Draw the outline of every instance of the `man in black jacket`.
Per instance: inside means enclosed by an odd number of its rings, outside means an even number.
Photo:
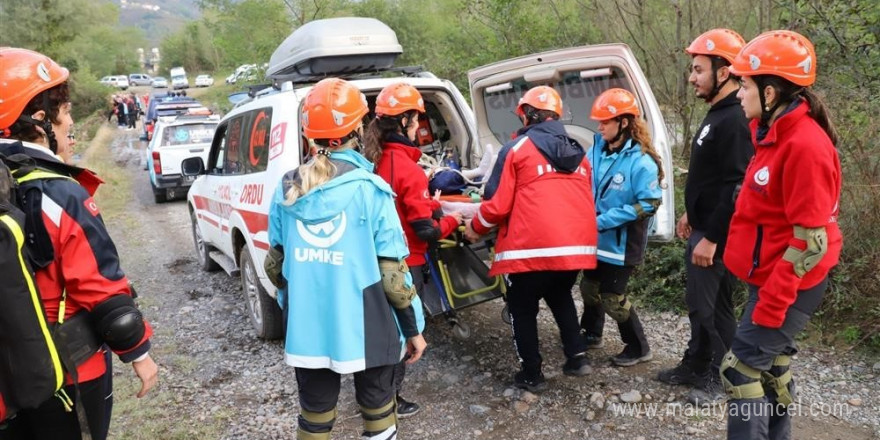
[[[704,99],[711,106],[693,140],[685,196],[686,212],[677,224],[677,236],[688,241],[685,257],[688,277],[686,296],[692,333],[686,352],[678,366],[658,373],[658,380],[668,383],[694,385],[695,389],[688,395],[688,401],[697,404],[715,400],[724,396],[719,376],[719,368],[736,329],[732,303],[734,280],[723,264],[722,258],[737,187],[742,181],[747,164],[754,152],[747,120],[736,96],[739,87],[738,79],[727,70],[734,58],[745,43],[740,35],[728,29],[713,29],[697,37],[686,50],[693,58],[689,82],[693,85],[697,97]]]

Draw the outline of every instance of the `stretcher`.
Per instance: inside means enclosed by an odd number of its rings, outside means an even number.
[[[503,276],[490,276],[487,262],[492,260],[492,239],[486,239],[473,244],[464,239],[463,226],[446,238],[439,240],[437,245],[425,254],[427,262],[423,269],[424,285],[422,301],[428,315],[433,316],[443,315],[452,327],[454,337],[466,339],[471,335],[470,326],[458,319],[456,311],[499,298],[506,298],[506,285]],[[506,304],[501,317],[509,323]],[[479,203],[470,203],[478,207]]]

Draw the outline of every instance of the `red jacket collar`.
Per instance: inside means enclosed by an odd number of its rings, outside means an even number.
[[[419,162],[418,161],[422,154],[421,150],[419,148],[406,145],[401,143],[391,142],[385,142],[383,145],[384,150],[390,153],[396,151],[400,152],[407,156],[415,162]]]
[[[757,138],[758,128],[758,119],[751,119],[750,124],[753,144],[757,146],[771,146],[776,143],[780,133],[785,133],[801,119],[806,116],[810,109],[809,103],[803,100],[800,104],[789,112],[785,113],[771,124],[764,138],[760,142]]]

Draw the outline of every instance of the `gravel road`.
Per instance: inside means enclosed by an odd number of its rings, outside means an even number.
[[[257,340],[248,319],[239,280],[228,277],[224,272],[205,273],[198,270],[190,232],[190,223],[184,199],[156,206],[141,161],[143,147],[133,132],[119,131],[112,148],[117,163],[133,181],[126,213],[104,213],[121,254],[124,269],[140,291],[142,307],[156,331],[154,355],[162,370],[158,391],[135,403],[125,388],[133,375],[129,367],[116,363],[118,409],[110,433],[116,438],[294,439],[298,408],[293,370],[282,362],[282,342]],[[656,357],[652,362],[625,369],[612,367],[608,358],[622,349],[616,327],[609,319],[604,349],[591,351],[595,373],[583,379],[561,375],[562,353],[550,312],[542,307],[539,322],[549,390],[537,396],[511,387],[512,376],[517,367],[509,329],[501,320],[501,300],[466,309],[460,316],[473,327],[470,340],[456,340],[443,320],[429,320],[426,338],[430,345],[422,361],[410,368],[403,395],[423,405],[422,413],[401,422],[400,439],[721,439],[726,435],[722,407],[701,411],[683,405],[687,388],[667,386],[654,380],[658,370],[674,365],[683,351],[689,332],[686,316],[642,311],[641,315]],[[880,439],[880,359],[870,359],[824,347],[803,347],[793,366],[800,385],[803,415],[794,417],[794,439]],[[344,379],[334,439],[358,439],[361,426],[350,375]]]

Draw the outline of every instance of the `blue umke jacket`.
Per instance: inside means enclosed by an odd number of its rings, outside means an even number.
[[[598,259],[609,264],[630,266],[639,264],[643,261],[650,222],[662,197],[662,192],[658,180],[658,166],[651,157],[641,151],[641,146],[629,138],[620,150],[609,155],[605,153],[606,142],[598,133],[587,155],[592,167],[592,186],[597,215],[597,225],[599,234]]]
[[[271,246],[282,245],[284,250],[282,272],[288,283],[287,288],[279,291],[278,300],[283,310],[288,310],[284,361],[295,368],[330,369],[341,374],[357,372],[374,367],[399,363],[405,351],[404,337],[420,333],[425,328],[421,302],[416,296],[408,309],[394,310],[387,300],[382,286],[378,257],[402,261],[408,254],[405,238],[395,207],[390,186],[372,172],[373,164],[352,150],[331,153],[331,160],[337,167],[337,174],[331,180],[301,196],[291,205],[284,205],[285,191],[298,177],[297,171],[288,173],[274,194],[269,215],[269,238]]]

